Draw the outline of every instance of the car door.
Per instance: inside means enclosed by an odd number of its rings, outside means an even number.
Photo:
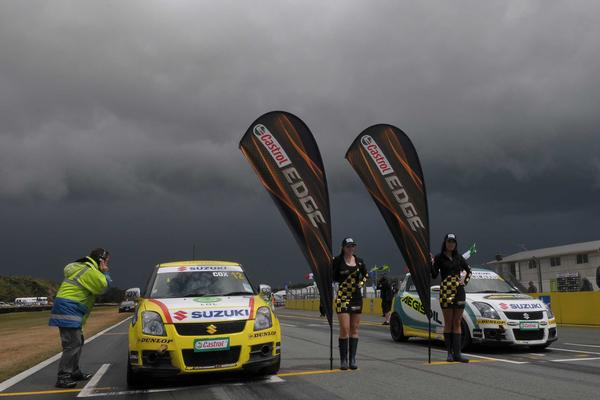
[[[428,328],[428,322],[425,310],[420,300],[413,281],[411,277],[407,275],[405,289],[402,293],[401,291],[400,302],[400,307],[398,307],[398,313],[401,318],[406,336],[423,336],[427,334]]]

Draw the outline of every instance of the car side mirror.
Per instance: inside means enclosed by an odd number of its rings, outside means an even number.
[[[266,299],[270,299],[270,298],[272,294],[272,288],[268,285],[264,284],[260,284],[259,287],[260,294]]]

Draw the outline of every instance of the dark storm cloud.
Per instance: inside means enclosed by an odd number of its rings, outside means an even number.
[[[596,112],[600,99],[599,5],[591,2],[517,1],[497,2],[217,2],[51,2],[4,1],[0,5],[0,210],[6,272],[56,276],[57,265],[102,242],[118,252],[121,260],[115,273],[126,285],[143,280],[144,267],[160,260],[190,257],[192,242],[208,257],[241,259],[251,265],[258,280],[298,280],[307,269],[283,222],[237,148],[238,139],[257,116],[272,109],[287,109],[306,121],[318,139],[329,178],[332,199],[335,242],[349,232],[358,237],[368,262],[398,262],[399,256],[377,211],[343,156],[352,139],[367,126],[381,122],[395,124],[409,134],[420,153],[428,185],[434,251],[438,236],[453,229],[467,241],[479,241],[482,262],[497,252],[518,252],[518,242],[533,247],[598,238],[592,221],[597,220],[600,189],[600,115]],[[47,257],[53,272],[23,261],[23,254]],[[296,276],[278,267],[289,264],[299,267]]]

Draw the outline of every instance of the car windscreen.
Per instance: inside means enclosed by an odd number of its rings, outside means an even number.
[[[475,271],[472,275],[470,280],[464,289],[468,293],[519,293],[519,291],[495,273],[478,273]]]
[[[150,298],[174,298],[189,297],[250,295],[254,294],[253,288],[247,279],[244,273],[240,269],[239,271],[231,270],[211,270],[160,271],[156,274],[150,293]]]

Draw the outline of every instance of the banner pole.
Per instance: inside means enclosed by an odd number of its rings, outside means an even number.
[[[428,316],[428,363],[431,364],[431,318],[432,317]]]
[[[330,323],[330,370],[333,370],[333,323]]]

